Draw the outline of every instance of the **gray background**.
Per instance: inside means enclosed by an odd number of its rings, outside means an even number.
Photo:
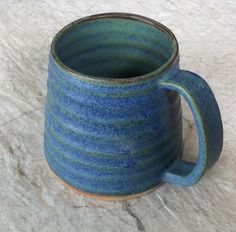
[[[32,0],[0,0],[0,213],[0,231],[71,231],[89,232],[94,231],[112,232],[125,231],[208,231],[236,231],[236,79],[236,2],[232,0],[221,1],[199,0],[192,1],[178,0],[159,1],[155,0],[109,0],[93,0],[89,1],[75,0],[66,1]],[[43,154],[43,127],[47,72],[47,59],[50,42],[56,32],[65,25],[83,16],[98,13],[111,11],[120,11],[137,13],[156,19],[169,27],[176,35],[180,45],[181,67],[195,72],[203,76],[211,86],[217,98],[222,114],[224,125],[224,149],[220,159],[214,168],[207,173],[200,183],[192,187],[187,188],[166,184],[154,192],[133,201],[112,203],[106,203],[84,198],[70,191],[54,180],[45,161]],[[184,102],[184,121],[185,155],[193,159],[197,152],[196,132],[191,114]]]

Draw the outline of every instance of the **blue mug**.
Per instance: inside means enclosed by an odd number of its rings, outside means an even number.
[[[49,58],[48,83],[48,88],[45,113],[45,124],[44,147],[46,159],[51,169],[63,182],[87,196],[94,197],[104,200],[119,200],[131,198],[153,189],[164,182],[188,186],[197,183],[207,169],[213,166],[221,153],[223,142],[223,131],[220,113],[216,100],[209,86],[201,77],[191,72],[179,69],[179,58],[178,43],[173,33],[163,25],[151,19],[138,15],[123,13],[105,13],[82,18],[68,25],[58,32],[52,41]],[[183,160],[182,120],[180,94],[185,98],[193,114],[198,134],[199,150],[198,161],[194,163]]]

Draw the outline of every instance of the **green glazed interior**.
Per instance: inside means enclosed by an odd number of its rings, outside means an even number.
[[[172,61],[177,52],[177,42],[172,33],[162,25],[154,21],[141,16],[138,19],[124,14],[116,14],[109,17],[86,18],[75,22],[60,31],[53,41],[53,54],[62,65],[74,72],[96,78],[102,77],[105,78],[130,78],[144,75],[159,69]]]

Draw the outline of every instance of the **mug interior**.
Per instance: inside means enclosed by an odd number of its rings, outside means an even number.
[[[71,24],[60,31],[54,39],[52,47],[52,54],[57,57],[60,63],[74,72],[96,78],[130,78],[144,75],[159,69],[171,60],[177,51],[177,43],[175,38],[171,32],[162,25],[152,20],[148,21],[147,18],[122,17],[96,17],[79,20]]]

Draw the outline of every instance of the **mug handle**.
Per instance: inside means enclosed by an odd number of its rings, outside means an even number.
[[[189,186],[198,182],[207,169],[211,168],[219,158],[223,145],[223,129],[220,111],[213,93],[208,84],[198,75],[189,71],[181,70],[174,76],[165,76],[161,78],[159,84],[162,89],[173,90],[182,95],[187,102],[192,112],[196,126],[198,135],[199,151],[197,163],[194,163],[180,159],[177,160],[163,173],[162,178],[163,181],[181,185]]]

